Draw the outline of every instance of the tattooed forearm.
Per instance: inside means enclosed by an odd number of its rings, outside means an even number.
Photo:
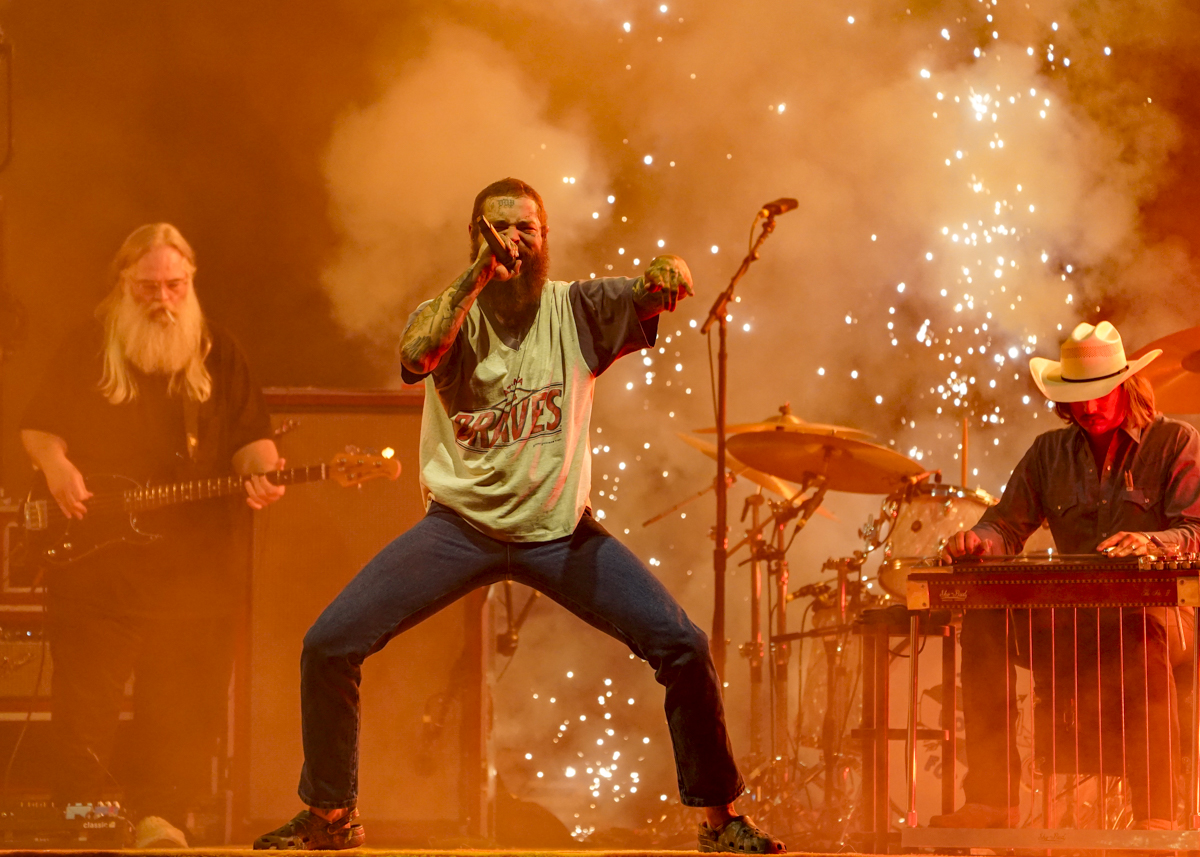
[[[399,348],[402,365],[413,373],[424,374],[430,372],[453,343],[470,307],[487,280],[476,267],[472,266],[447,289],[424,307],[404,332]]]

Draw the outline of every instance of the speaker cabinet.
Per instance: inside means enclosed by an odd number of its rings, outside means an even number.
[[[301,808],[296,789],[302,763],[299,686],[299,661],[304,634],[323,609],[374,554],[424,515],[418,483],[418,450],[422,395],[421,389],[373,392],[274,388],[266,391],[280,450],[290,466],[326,462],[349,445],[368,451],[393,450],[403,469],[398,481],[379,479],[346,489],[333,482],[290,486],[284,499],[255,515],[248,610],[236,673],[233,749],[233,814],[242,840],[280,825]],[[491,837],[492,793],[488,672],[491,640],[486,591],[477,591],[396,638],[365,662],[363,672],[359,804],[371,845],[455,845]]]

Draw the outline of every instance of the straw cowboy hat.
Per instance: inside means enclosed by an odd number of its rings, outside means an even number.
[[[1121,338],[1114,326],[1106,320],[1097,325],[1080,323],[1061,347],[1061,362],[1038,357],[1030,358],[1030,369],[1034,381],[1042,393],[1051,401],[1066,403],[1087,401],[1105,396],[1130,376],[1139,371],[1162,353],[1161,349],[1152,350],[1130,364],[1127,360]]]

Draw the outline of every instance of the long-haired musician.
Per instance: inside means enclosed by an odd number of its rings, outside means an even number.
[[[181,506],[141,516],[142,527],[169,536],[154,545],[117,544],[91,553],[84,536],[105,537],[100,518],[115,500],[98,492],[98,477],[112,474],[160,484],[237,472],[247,474],[274,470],[280,462],[262,396],[234,339],[205,318],[194,290],[195,254],[175,226],[155,222],[130,233],[112,263],[111,291],[97,309],[97,321],[72,335],[57,354],[20,424],[23,444],[58,509],[74,527],[71,549],[84,558],[49,570],[47,581],[47,630],[53,661],[51,709],[57,759],[50,766],[57,803],[90,803],[120,794],[138,819],[138,846],[186,845],[183,829],[188,812],[210,787],[212,760],[222,728],[232,657],[232,616],[237,600],[230,585],[232,508],[216,503]],[[126,684],[134,676],[131,764],[121,769],[112,760]],[[256,475],[246,482],[246,502],[256,510],[278,499],[284,490]]]
[[[1200,435],[1193,427],[1156,412],[1151,384],[1137,373],[1161,352],[1153,351],[1134,361],[1127,361],[1120,335],[1111,323],[1080,324],[1062,345],[1059,362],[1035,357],[1029,362],[1034,381],[1069,427],[1040,435],[1013,471],[999,504],[987,510],[975,528],[955,535],[944,551],[945,562],[968,556],[1020,553],[1027,538],[1046,521],[1061,554],[1102,553],[1115,557],[1175,552],[1188,553],[1200,550]],[[1152,608],[1146,611],[1078,611],[1070,620],[1090,623],[1086,632],[1073,627],[1074,636],[1092,648],[1078,660],[1098,664],[1100,698],[1115,698],[1126,741],[1105,741],[1104,759],[1117,750],[1119,768],[1110,761],[1106,772],[1127,777],[1135,824],[1142,829],[1168,829],[1173,825],[1172,784],[1168,775],[1179,737],[1172,668],[1182,662],[1193,635],[1193,611]],[[962,675],[968,773],[964,780],[965,805],[955,813],[931,818],[932,827],[1000,827],[1016,825],[1021,761],[1011,733],[1016,721],[1012,658],[1029,662],[1030,640],[1036,657],[1038,639],[1063,641],[1063,628],[1050,632],[1046,619],[1034,614],[1032,634],[1020,611],[978,610],[964,614]]]

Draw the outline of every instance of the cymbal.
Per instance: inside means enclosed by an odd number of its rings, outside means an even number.
[[[779,413],[760,422],[752,423],[727,424],[725,428],[727,435],[749,432],[781,431],[790,432],[794,431],[818,434],[866,438],[873,437],[872,434],[850,427],[829,424],[811,423],[793,415],[788,403],[778,409]],[[694,430],[700,433],[716,433],[716,427],[708,427]]]
[[[889,494],[901,487],[905,479],[924,473],[924,468],[913,460],[888,448],[856,439],[829,435],[788,431],[780,433],[752,432],[736,434],[728,439],[727,446],[736,458],[754,468],[796,483],[805,484],[817,477],[824,477],[827,490],[865,494]]]
[[[783,480],[750,467],[737,459],[727,451],[727,466],[735,475],[743,477],[789,500],[803,490],[798,487],[791,485]],[[676,433],[687,444],[715,461],[717,457],[716,444],[681,433]],[[836,516],[821,506],[815,511],[819,514],[836,521]]]
[[[1141,370],[1140,374],[1150,381],[1155,393],[1156,406],[1164,412],[1182,414],[1200,413],[1200,327],[1193,327],[1169,335],[1146,345],[1130,355],[1129,359],[1136,359],[1152,349],[1162,349],[1163,353]]]

